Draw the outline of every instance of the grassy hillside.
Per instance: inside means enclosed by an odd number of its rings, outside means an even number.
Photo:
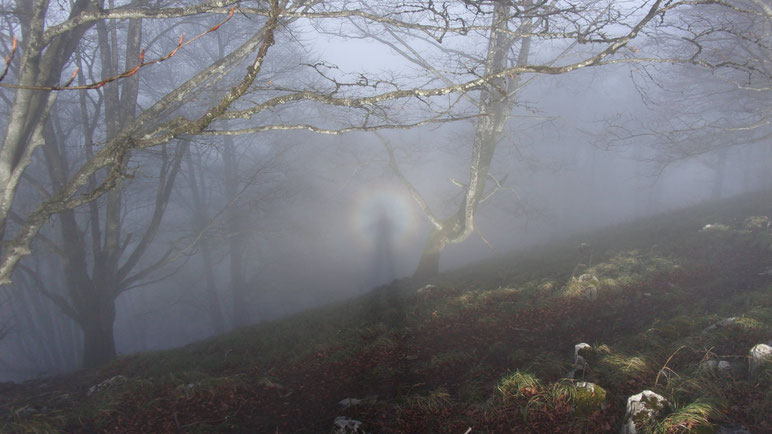
[[[627,397],[649,388],[671,400],[670,413],[647,429],[657,432],[713,432],[715,424],[730,422],[744,425],[755,433],[772,432],[772,371],[769,364],[748,376],[746,357],[751,346],[772,340],[772,276],[764,273],[772,264],[772,191],[703,206],[624,225],[446,273],[428,286],[405,280],[350,301],[241,330],[174,350],[124,357],[98,371],[18,385],[0,385],[0,431],[21,432],[331,432],[338,415],[357,420],[366,432],[569,432],[619,432]],[[589,363],[580,379],[600,386],[591,394],[565,375],[572,369],[574,345],[584,341],[593,347],[581,353]],[[731,361],[727,371],[709,369],[706,360]],[[339,403],[348,397],[360,401],[347,407]],[[725,326],[705,329],[726,317]]]

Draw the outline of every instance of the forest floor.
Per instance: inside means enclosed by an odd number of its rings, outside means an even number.
[[[721,423],[742,424],[754,433],[772,432],[772,362],[748,375],[748,351],[758,343],[772,343],[772,198],[772,191],[709,204],[610,228],[442,274],[425,287],[405,279],[349,301],[240,330],[173,350],[123,357],[97,371],[17,384],[0,384],[0,432],[332,432],[337,416],[361,422],[359,429],[368,432],[557,432],[618,432],[624,417],[627,398],[649,388],[670,400],[670,412],[646,430],[654,432],[712,432]],[[592,347],[581,353],[588,363],[581,379],[600,386],[590,397],[567,374],[573,367],[574,346],[584,341]],[[706,368],[705,360],[729,360],[731,369],[719,372]],[[730,317],[723,327],[707,328]]]

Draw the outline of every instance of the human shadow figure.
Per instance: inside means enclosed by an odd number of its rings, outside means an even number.
[[[403,297],[399,289],[400,285],[395,279],[396,275],[393,246],[394,234],[394,226],[385,209],[381,209],[378,218],[373,226],[374,234],[374,240],[371,287],[375,287],[370,295],[369,319],[374,324],[380,325],[380,336],[373,338],[385,337],[394,342],[393,353],[394,357],[393,364],[388,370],[391,374],[380,378],[378,383],[373,392],[379,395],[389,395],[393,397],[399,395],[401,386],[408,383],[408,368],[404,356],[406,352],[404,331],[406,320],[406,314]]]
[[[376,287],[387,284],[394,280],[395,276],[394,256],[393,247],[394,227],[385,210],[381,209],[377,220],[374,225],[375,236],[373,261],[372,266],[372,275],[371,286]]]

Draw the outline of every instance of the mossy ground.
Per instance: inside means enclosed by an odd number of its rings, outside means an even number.
[[[772,235],[764,216],[772,216],[772,191],[707,205],[620,226],[467,267],[437,277],[432,291],[415,292],[424,282],[399,281],[351,301],[240,330],[178,349],[123,357],[97,371],[15,385],[0,385],[0,432],[330,432],[335,417],[343,415],[362,421],[365,430],[379,432],[522,432],[616,432],[622,422],[626,397],[648,388],[668,398],[672,404],[669,415],[648,429],[659,432],[711,432],[711,425],[725,421],[743,424],[753,432],[771,432],[772,425],[764,416],[772,413],[772,368],[764,367],[751,378],[741,368],[726,375],[706,370],[701,362],[711,359],[734,360],[740,365],[752,345],[772,340],[772,277],[760,273],[772,266]],[[589,364],[581,379],[567,380],[575,343],[588,342],[593,348],[582,353]],[[586,273],[597,290],[597,300],[577,297],[570,284]],[[127,377],[89,396],[88,388],[118,374]],[[739,317],[733,325],[704,333],[706,327],[727,317]],[[369,399],[345,409],[337,403],[344,398]],[[722,224],[722,230],[701,230],[708,224]],[[588,393],[582,382],[592,382],[598,388]]]

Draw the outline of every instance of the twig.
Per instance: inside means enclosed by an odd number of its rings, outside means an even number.
[[[50,91],[73,90],[87,90],[98,89],[111,82],[132,76],[138,72],[140,68],[148,66],[162,62],[172,57],[182,48],[188,45],[207,34],[215,31],[221,26],[231,19],[235,11],[234,6],[227,17],[221,22],[187,41],[184,40],[185,34],[181,35],[177,44],[174,49],[164,56],[150,61],[145,62],[144,58],[145,54],[144,48],[139,55],[140,63],[133,68],[124,72],[97,82],[81,85],[71,86],[80,69],[76,68],[67,82],[61,86],[31,86],[0,83],[1,87],[17,89],[24,89]],[[0,76],[0,82],[4,78],[7,72],[12,58],[17,46],[16,37],[14,37],[11,53],[5,57],[6,64],[4,72]]]
[[[9,54],[5,56],[5,67],[3,71],[0,75],[0,81],[2,81],[6,75],[9,70],[10,63],[14,56],[18,46],[18,41],[16,36],[14,36],[12,41],[12,45],[11,50]]]

